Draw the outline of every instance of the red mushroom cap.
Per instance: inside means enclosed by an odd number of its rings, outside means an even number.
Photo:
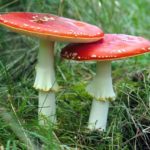
[[[103,38],[104,34],[102,30],[96,26],[86,23],[78,21],[57,16],[49,14],[32,13],[28,12],[10,12],[12,13],[1,14],[0,17],[0,24],[8,28],[13,31],[29,35],[51,40],[53,41],[57,40],[58,41],[77,42],[91,42],[96,41],[102,38]]]
[[[138,37],[129,35],[119,34],[105,34],[105,35],[104,39],[98,41],[93,43],[71,44],[62,49],[61,55],[63,58],[81,61],[84,60],[97,60],[101,61],[106,60],[112,60],[125,58],[134,56],[142,54],[148,52],[150,52],[150,41],[145,39],[142,37]]]

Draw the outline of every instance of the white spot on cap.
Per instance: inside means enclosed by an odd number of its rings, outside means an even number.
[[[2,22],[6,23],[9,21],[5,20]]]
[[[90,57],[95,58],[96,58],[96,55],[94,54]]]
[[[75,56],[73,57],[77,56],[77,53],[73,53],[72,56]]]
[[[150,47],[148,47],[148,50],[150,50]]]
[[[41,19],[44,21],[47,21],[52,20],[50,21],[55,20],[53,17],[49,17],[45,16]]]
[[[27,27],[30,25],[26,24],[22,24]]]
[[[142,48],[142,50],[146,50],[146,48]]]
[[[120,50],[118,50],[118,53],[122,53],[122,51]]]
[[[34,19],[38,17],[37,15],[35,16],[31,17]]]
[[[55,18],[51,17],[50,16],[49,20],[55,20]]]

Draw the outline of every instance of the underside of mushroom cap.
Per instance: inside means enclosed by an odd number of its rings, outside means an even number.
[[[135,56],[140,55],[144,53],[150,52],[150,41],[142,37],[133,36],[129,35],[119,34],[105,34],[104,39],[100,40],[96,42],[90,43],[74,44],[70,44],[63,49],[61,53],[61,55],[63,58],[81,61],[95,60],[103,61],[121,59]]]

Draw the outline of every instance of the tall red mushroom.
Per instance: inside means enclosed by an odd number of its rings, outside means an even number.
[[[133,36],[121,34],[106,34],[104,38],[104,39],[101,40],[93,43],[79,44],[70,44],[64,48],[63,49],[61,53],[61,55],[63,58],[75,60],[80,61],[97,61],[97,64],[96,75],[92,81],[87,87],[86,89],[88,93],[94,97],[94,99],[92,105],[89,119],[88,128],[92,130],[95,129],[104,130],[106,129],[107,117],[109,105],[109,101],[111,101],[115,99],[115,94],[113,89],[111,73],[111,62],[118,59],[121,59],[135,56],[150,52],[150,41],[140,37]]]
[[[103,38],[103,34],[102,30],[95,26],[87,23],[82,22],[53,15],[49,14],[45,14],[25,12],[10,12],[12,13],[8,13],[0,15],[0,25],[1,25],[15,32],[35,37],[38,37],[40,41],[40,45],[38,57],[38,63],[36,67],[36,76],[34,84],[34,86],[38,91],[39,89],[39,116],[45,116],[50,118],[52,122],[55,122],[56,105],[55,102],[55,93],[59,88],[55,77],[54,62],[54,41],[71,42],[83,42],[81,43],[93,42]],[[40,118],[40,123],[43,124],[44,120]]]

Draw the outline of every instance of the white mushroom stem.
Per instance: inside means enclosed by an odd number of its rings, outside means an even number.
[[[35,89],[39,90],[39,111],[38,109],[39,115],[39,124],[44,124],[44,123],[47,119],[51,119],[49,120],[54,123],[56,120],[55,116],[56,110],[56,103],[55,96],[54,92],[58,90],[58,87],[55,76],[54,63],[54,42],[44,41],[46,40],[41,40],[40,43],[40,45],[38,57],[38,63],[36,67],[36,76],[34,84]]]
[[[98,101],[94,99],[93,100],[91,108],[89,120],[88,127],[89,129],[93,130],[97,129],[101,131],[105,131],[106,129],[107,119],[109,106],[109,102],[108,101],[104,102],[102,101]]]
[[[55,93],[51,92],[46,93],[41,91],[39,91],[39,105],[38,103],[39,107],[38,105],[39,122],[40,125],[45,125],[48,120],[49,118],[51,122],[54,123],[56,122],[56,104],[55,97]]]
[[[88,128],[92,130],[96,130],[96,129],[105,131],[106,129],[107,122],[107,118],[109,106],[109,100],[113,100],[115,98],[115,94],[113,89],[111,73],[111,61],[105,61],[99,62],[101,61],[97,62],[97,66],[96,75],[91,83],[88,85],[86,89],[88,93],[94,97],[94,98],[91,109],[88,125]]]

